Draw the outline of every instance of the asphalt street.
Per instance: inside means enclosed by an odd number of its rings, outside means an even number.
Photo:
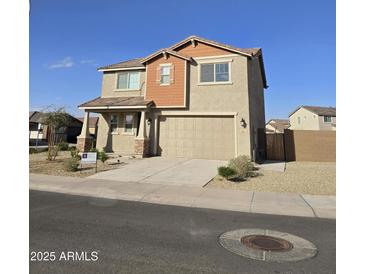
[[[77,196],[35,191],[30,191],[30,273],[151,273],[246,273],[250,274],[263,273],[335,273],[336,245],[336,220],[245,213],[207,209],[189,208]],[[318,247],[318,255],[312,259],[291,263],[271,263],[253,260],[230,253],[219,245],[218,238],[224,232],[243,228],[255,228],[270,229],[290,233],[309,240]],[[53,259],[46,262],[47,252],[53,252]],[[98,255],[91,260],[91,254]]]

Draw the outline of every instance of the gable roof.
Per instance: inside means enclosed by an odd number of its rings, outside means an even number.
[[[83,109],[83,108],[87,109],[98,108],[107,108],[105,109],[120,107],[126,108],[131,107],[147,107],[153,103],[153,101],[149,100],[145,100],[143,96],[137,96],[133,97],[103,97],[105,98],[98,97],[82,104],[78,106],[79,108]]]
[[[145,67],[141,62],[142,58],[136,58],[130,60],[124,61],[117,63],[101,67],[98,68],[99,71],[107,70],[120,69],[130,69],[134,68],[139,69],[144,69]]]
[[[34,123],[40,123],[44,124],[44,119],[46,118],[47,114],[48,113],[45,113],[37,111],[33,111],[29,112],[29,122]],[[67,113],[66,114],[68,118],[67,126],[72,126],[77,127],[82,126],[82,122],[78,119],[71,115]]]
[[[300,109],[303,108],[308,110],[320,116],[329,116],[336,117],[336,108],[334,107],[330,107],[312,106],[304,106],[304,105],[299,107],[289,114],[289,118],[291,116]]]
[[[167,48],[163,48],[151,54],[145,58],[140,61],[143,63],[144,63],[148,61],[161,54],[167,53],[175,56],[188,61],[191,61],[191,57],[181,53],[175,51]]]
[[[98,68],[98,71],[126,70],[133,69],[145,69],[144,63],[160,54],[167,53],[183,59],[188,61],[192,60],[192,58],[174,50],[193,40],[207,44],[233,52],[240,54],[249,58],[258,58],[259,62],[263,85],[265,89],[268,88],[266,76],[263,59],[262,48],[243,48],[235,47],[225,44],[204,38],[194,35],[192,35],[177,43],[173,45],[168,48],[164,48],[157,51],[151,54],[144,58],[138,58],[109,65]]]
[[[261,48],[241,48],[235,47],[225,44],[211,40],[194,35],[192,35],[177,43],[171,46],[170,49],[174,50],[179,47],[193,40],[212,45],[217,47],[226,49],[246,56],[251,57],[255,56],[259,54],[261,50]]]
[[[30,111],[29,114],[29,122],[34,123],[40,123],[40,121],[43,115],[41,112],[37,111]]]
[[[89,127],[95,127],[97,126],[99,117],[89,117]],[[81,121],[83,124],[84,118],[85,117],[77,117],[77,119]]]
[[[265,125],[270,125],[274,128],[279,131],[285,131],[283,130],[289,128],[290,124],[289,120],[287,119],[272,119]]]

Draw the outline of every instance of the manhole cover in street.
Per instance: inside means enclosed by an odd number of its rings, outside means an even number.
[[[277,251],[275,252],[286,251],[291,250],[294,246],[289,242],[283,239],[281,239],[264,235],[250,235],[241,238],[241,242],[245,245],[250,248],[262,250],[267,251]]]
[[[314,257],[317,253],[317,248],[310,242],[304,239],[294,235],[282,232],[262,229],[241,229],[224,233],[219,237],[219,242],[223,247],[232,252],[239,255],[253,259],[266,261],[283,262],[298,261]]]

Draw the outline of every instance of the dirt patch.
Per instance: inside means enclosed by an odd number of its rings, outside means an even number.
[[[65,165],[68,160],[72,158],[69,151],[60,151],[55,161],[47,161],[47,152],[37,153],[33,154],[29,154],[29,172],[32,173],[60,176],[85,177],[95,174],[95,165],[91,166],[87,166],[80,171],[72,172],[66,170]],[[127,164],[127,161],[120,161],[119,163],[110,161],[103,163],[99,160],[97,162],[97,173],[101,172],[122,167],[123,165]]]
[[[237,189],[251,191],[276,192],[284,192],[317,195],[336,195],[336,163],[318,162],[289,162],[287,164],[285,172],[280,172],[264,170],[259,170],[260,176],[248,179],[247,181],[239,182],[231,182],[217,175],[206,187],[215,187],[229,189]]]

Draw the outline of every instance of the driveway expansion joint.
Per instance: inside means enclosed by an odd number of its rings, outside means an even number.
[[[316,212],[309,202],[304,198],[302,194],[299,194],[299,195],[308,206],[312,211],[314,215],[314,216],[318,218],[319,217],[316,213]]]

